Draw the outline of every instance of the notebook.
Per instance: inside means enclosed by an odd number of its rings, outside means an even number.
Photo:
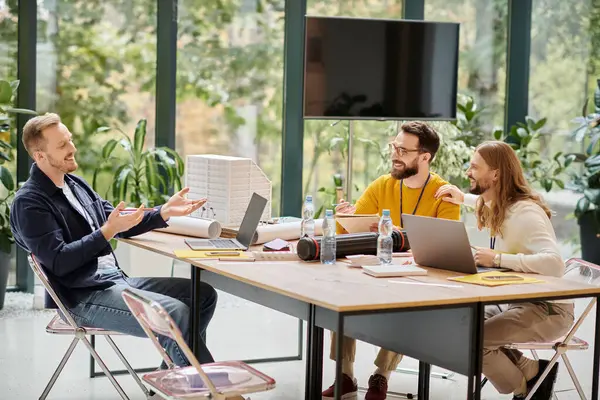
[[[391,277],[414,276],[418,276],[427,275],[427,270],[426,270],[415,265],[377,265],[375,266],[363,266],[363,272],[371,276],[379,278],[382,277]]]

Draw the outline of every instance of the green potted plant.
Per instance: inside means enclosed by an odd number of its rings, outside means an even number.
[[[104,194],[105,198],[115,204],[124,200],[128,206],[138,206],[142,204],[148,207],[153,207],[161,204],[168,200],[170,190],[181,191],[184,168],[184,163],[180,156],[173,150],[165,147],[144,149],[147,122],[144,118],[138,121],[132,142],[130,137],[119,129],[104,127],[99,128],[97,132],[116,131],[120,137],[111,139],[103,146],[102,153],[103,162],[95,169],[92,183],[94,190],[101,193],[98,187],[100,175],[106,173],[112,174],[109,186]],[[121,150],[120,155],[117,149]]]
[[[580,235],[582,255],[583,259],[595,263],[600,263],[600,150],[599,146],[600,136],[600,79],[598,79],[594,97],[594,113],[587,114],[588,106],[588,101],[585,102],[582,112],[582,116],[572,120],[579,125],[572,133],[574,139],[587,145],[585,152],[575,154],[577,167],[571,174],[571,179],[568,188],[582,195],[576,205],[574,212],[580,226]]]
[[[16,108],[12,107],[15,96],[19,85],[19,81],[10,82],[0,79],[0,309],[3,308],[9,270],[11,262],[11,257],[14,247],[14,239],[10,227],[10,207],[16,188],[15,180],[9,168],[5,164],[14,160],[13,154],[14,138],[12,134],[11,114],[19,113],[36,114],[34,111]]]
[[[506,133],[501,130],[496,130],[494,134],[495,140],[503,140],[512,146],[518,155],[526,177],[529,182],[533,184],[539,184],[546,192],[550,192],[555,185],[562,189],[566,188],[561,176],[565,169],[577,158],[572,154],[566,155],[559,151],[550,157],[541,155],[537,150],[531,147],[540,139],[542,134],[541,130],[546,125],[546,118],[535,120],[527,115],[525,123],[519,122],[515,125],[511,127],[510,131]]]

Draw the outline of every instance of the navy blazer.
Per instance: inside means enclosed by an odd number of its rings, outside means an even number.
[[[65,177],[65,182],[94,221],[95,229],[91,229],[87,219],[71,205],[64,194],[43,171],[33,164],[30,171],[30,177],[17,192],[11,206],[10,225],[17,244],[28,252],[34,254],[47,274],[52,286],[67,307],[74,307],[73,290],[97,290],[113,286],[113,282],[100,280],[96,275],[98,264],[98,257],[111,254],[113,250],[99,228],[103,225],[114,208],[109,202],[103,199],[80,177],[68,173]],[[160,214],[160,207],[154,211],[146,212],[141,223],[129,230],[118,235],[123,238],[135,236],[151,230],[168,226]],[[46,301],[50,305],[48,295]]]

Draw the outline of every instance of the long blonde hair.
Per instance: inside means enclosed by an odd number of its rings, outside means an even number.
[[[479,229],[488,228],[493,236],[497,234],[502,235],[502,227],[508,210],[515,202],[526,200],[531,201],[540,206],[549,218],[551,218],[551,211],[538,194],[534,194],[524,175],[520,160],[511,146],[504,142],[498,141],[489,141],[481,144],[475,150],[492,170],[498,170],[498,181],[495,187],[495,199],[489,208],[484,203],[483,198],[479,197],[476,207],[476,215]]]

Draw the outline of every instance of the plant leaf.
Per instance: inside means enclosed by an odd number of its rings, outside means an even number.
[[[589,200],[585,197],[583,197],[577,202],[574,213],[577,218],[580,218],[589,210],[590,204]]]
[[[540,129],[546,124],[547,120],[547,118],[543,118],[535,122],[532,119],[532,123],[533,121],[532,129],[536,131]]]
[[[10,113],[24,114],[31,115],[37,115],[39,114],[35,111],[27,109],[19,108],[14,108],[11,107],[4,109],[5,112]]]
[[[113,195],[115,203],[117,203],[120,201],[124,201],[127,203],[126,197],[128,189],[128,181],[133,171],[132,165],[128,164],[124,164],[116,171],[115,175],[115,179],[113,183]]]
[[[95,132],[97,133],[101,133],[106,132],[111,130],[112,128],[106,126],[102,126],[98,128],[97,128]]]
[[[12,160],[9,154],[5,153],[1,151],[0,152],[0,159],[2,159],[6,161],[12,161]]]
[[[102,150],[102,157],[103,159],[107,159],[109,158],[116,147],[118,143],[118,141],[114,139],[110,139],[104,146]]]
[[[138,154],[142,152],[146,136],[147,119],[140,119],[137,124],[134,135],[134,148]]]
[[[14,181],[13,177],[11,173],[6,167],[2,166],[0,166],[0,180],[4,187],[9,191],[13,191],[14,189]]]
[[[10,104],[12,99],[13,91],[9,82],[4,80],[0,80],[0,104]]]

